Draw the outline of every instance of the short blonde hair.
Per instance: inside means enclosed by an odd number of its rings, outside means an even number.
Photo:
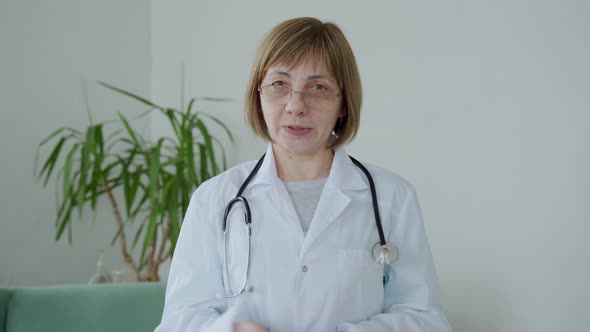
[[[360,123],[360,113],[362,101],[362,87],[356,61],[352,50],[346,38],[338,26],[330,22],[325,23],[315,18],[305,17],[287,20],[274,27],[264,38],[256,56],[245,95],[245,115],[248,123],[257,135],[271,142],[273,141],[268,131],[263,115],[260,98],[259,87],[269,68],[278,64],[296,64],[310,57],[316,58],[323,63],[336,79],[342,90],[343,100],[342,104],[344,116],[336,124],[334,130],[338,138],[331,142],[330,148],[335,148],[352,141],[357,134]]]

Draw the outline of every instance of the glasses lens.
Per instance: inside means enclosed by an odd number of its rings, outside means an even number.
[[[309,89],[311,90],[306,90],[304,95],[305,99],[305,103],[310,107],[322,107],[330,104],[332,100],[333,96],[329,91],[325,90]]]
[[[273,103],[288,103],[291,94],[291,90],[285,86],[275,85],[269,85],[261,87],[261,94],[268,102]]]
[[[304,102],[309,107],[316,107],[318,108],[330,105],[335,96],[333,91],[326,90],[326,89],[311,88],[301,92],[295,92],[298,93],[302,93]],[[291,89],[285,86],[279,85],[266,85],[261,87],[260,91],[262,96],[267,102],[275,104],[285,104],[289,103],[292,93],[293,93]]]

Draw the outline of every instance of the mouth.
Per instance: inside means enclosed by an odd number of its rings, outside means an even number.
[[[311,128],[301,126],[293,125],[287,125],[282,127],[290,134],[298,136],[302,136],[306,134],[310,131],[311,131]]]
[[[286,125],[288,126],[283,126],[292,130],[302,130],[311,129],[306,127],[294,125]]]

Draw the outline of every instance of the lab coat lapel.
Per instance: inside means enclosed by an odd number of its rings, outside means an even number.
[[[348,206],[351,201],[350,197],[345,192],[349,190],[358,190],[367,188],[367,184],[363,180],[357,168],[352,162],[343,147],[335,151],[335,152],[329,176],[322,193],[308,232],[303,244],[302,254],[310,248],[310,247],[327,228],[331,224],[336,221],[344,209]]]
[[[268,201],[278,216],[288,224],[291,229],[292,226],[294,231],[301,230],[301,229],[300,222],[289,195],[284,185],[278,177],[276,167],[272,146],[273,145],[269,144],[266,153],[265,158],[257,174],[253,179],[250,185],[253,189],[259,185],[268,186],[265,191],[265,196]],[[302,241],[303,235],[302,230],[300,234]],[[256,212],[252,211],[253,215]]]
[[[266,196],[271,205],[275,210],[278,215],[289,224],[289,228],[294,225],[293,230],[295,231],[300,230],[296,233],[301,233],[301,227],[300,222],[289,195],[286,189],[282,183],[276,183],[266,192]]]

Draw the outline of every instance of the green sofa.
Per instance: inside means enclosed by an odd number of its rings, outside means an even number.
[[[32,287],[16,288],[12,289],[0,288],[0,332],[134,332],[151,332],[159,323],[163,309],[164,301],[165,283],[126,283],[122,284],[79,285]]]

